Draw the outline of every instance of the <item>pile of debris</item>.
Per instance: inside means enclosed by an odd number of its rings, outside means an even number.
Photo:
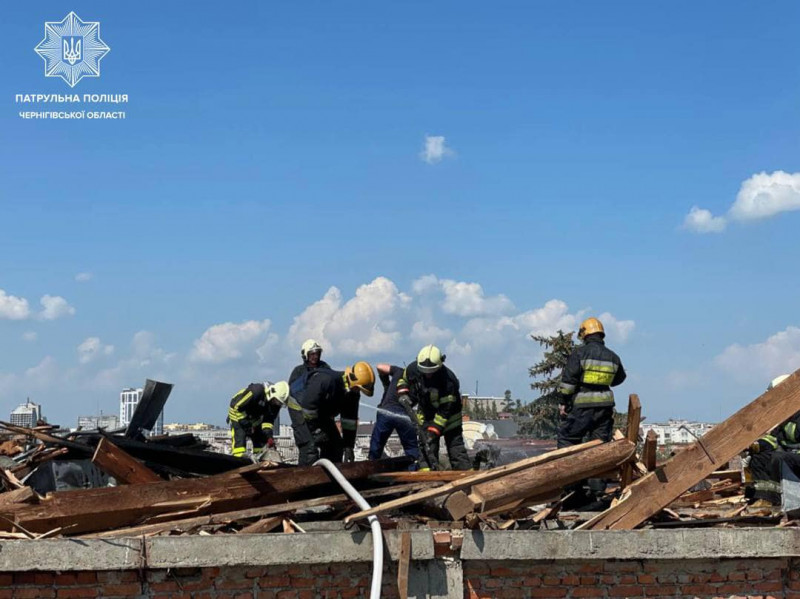
[[[331,521],[333,527],[361,526],[370,515],[377,515],[383,528],[433,527],[499,529],[630,529],[644,527],[774,524],[793,525],[784,515],[746,511],[740,469],[729,469],[728,463],[760,436],[800,410],[800,370],[782,385],[770,390],[662,464],[655,464],[655,439],[638,439],[641,406],[635,394],[630,399],[626,432],[617,432],[611,442],[592,441],[480,471],[410,472],[407,458],[339,464],[342,474],[374,508],[360,510],[321,466],[297,467],[265,462],[257,463],[201,450],[191,435],[152,439],[137,438],[153,423],[170,391],[163,384],[149,381],[142,401],[142,413],[124,434],[74,433],[63,438],[44,431],[2,424],[10,433],[37,441],[31,449],[5,447],[17,466],[0,468],[4,492],[0,493],[0,537],[10,538],[143,536],[183,534],[302,533],[309,522]],[[90,488],[68,490],[46,489],[29,481],[48,478],[37,471],[57,472],[52,465],[85,461],[101,482]],[[600,512],[570,511],[564,491],[591,477],[613,481]]]

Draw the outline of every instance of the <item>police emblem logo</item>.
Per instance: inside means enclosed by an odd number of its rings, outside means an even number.
[[[45,60],[45,77],[60,77],[72,88],[84,77],[100,77],[100,61],[111,49],[100,39],[100,22],[82,21],[74,12],[70,12],[62,21],[45,23],[45,38],[33,49]]]

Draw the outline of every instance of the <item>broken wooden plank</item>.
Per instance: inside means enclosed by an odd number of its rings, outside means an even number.
[[[107,438],[102,438],[98,444],[91,461],[107,474],[113,477],[118,483],[127,484],[138,484],[163,481],[163,479],[113,443]]]
[[[499,467],[479,472],[436,488],[423,491],[395,500],[383,503],[368,510],[363,510],[344,519],[347,523],[373,515],[422,502],[428,499],[436,498],[461,489],[470,487],[474,484],[495,479],[524,469],[539,464],[543,464],[564,456],[574,455],[601,444],[601,440],[595,440],[583,444],[567,447]]]
[[[642,460],[648,473],[655,470],[656,466],[657,443],[658,437],[654,430],[650,429],[647,433],[645,439],[642,454]]]
[[[461,491],[454,494],[455,496],[466,495],[468,502],[461,498],[458,511],[451,512],[452,519],[459,519],[472,511],[487,512],[520,500],[526,500],[553,492],[575,482],[597,475],[626,462],[635,455],[635,445],[627,440],[619,440],[594,446],[572,456],[564,456],[546,463],[538,465],[489,481],[473,485],[468,495]]]
[[[673,501],[682,493],[702,480],[772,428],[780,424],[800,410],[800,369],[780,384],[766,392],[724,421],[713,428],[709,432],[648,475],[632,484],[629,488],[632,492],[628,499],[602,513],[601,517],[580,527],[584,529],[612,529],[619,530],[635,528]]]
[[[23,504],[38,503],[40,499],[39,495],[30,487],[23,486],[14,490],[0,493],[0,510],[6,506],[14,504]]]
[[[368,479],[376,482],[387,483],[436,482],[450,482],[474,475],[474,471],[459,471],[445,470],[443,471],[415,471],[397,472],[381,473],[370,476]]]
[[[409,571],[411,555],[411,536],[410,532],[406,530],[401,533],[400,546],[400,551],[398,559],[398,574],[397,579],[399,599],[408,599],[408,591]]]
[[[244,509],[278,503],[285,500],[323,494],[327,491],[339,488],[322,468],[318,466],[263,470],[254,465],[242,470],[200,479],[187,479],[137,485],[75,490],[53,493],[40,505],[6,507],[1,511],[16,525],[23,526],[35,533],[44,532],[60,526],[75,525],[68,533],[75,534],[105,530],[138,524],[144,519],[175,511],[173,502],[209,501],[197,514]],[[390,460],[356,462],[338,465],[340,470],[349,481],[356,481],[378,471],[407,467],[409,460],[404,457]],[[0,520],[0,530],[10,530],[9,523]]]
[[[261,534],[270,532],[282,524],[283,518],[279,516],[275,517],[266,517],[261,519],[256,522],[246,526],[240,530],[237,534]]]
[[[629,400],[627,416],[626,439],[635,445],[638,441],[639,428],[641,415],[641,404],[637,394],[630,394]],[[623,489],[632,483],[633,469],[632,464],[626,463],[621,467],[621,476],[620,487]]]

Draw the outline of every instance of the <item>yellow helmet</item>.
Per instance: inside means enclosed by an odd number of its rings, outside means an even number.
[[[597,318],[591,317],[581,323],[578,333],[578,338],[582,340],[589,335],[598,333],[605,335],[604,329],[602,323]]]
[[[780,384],[790,376],[789,374],[782,374],[784,375],[780,375],[772,380],[769,384],[767,390],[771,390],[776,387]]]
[[[319,353],[321,359],[322,346],[317,343],[314,339],[308,339],[304,341],[301,347],[301,356],[304,362],[308,360],[308,355],[312,353]]]
[[[285,381],[280,381],[271,385],[269,382],[264,383],[266,390],[267,398],[270,400],[274,400],[282,406],[287,404],[290,392],[289,384]]]
[[[364,393],[366,396],[371,397],[374,392],[375,377],[374,372],[370,364],[363,361],[359,361],[352,366],[346,368],[345,375],[349,389],[356,389]]]
[[[436,372],[442,367],[445,357],[441,352],[439,348],[434,345],[427,345],[420,350],[417,357],[417,365],[420,371],[424,374],[431,374]]]

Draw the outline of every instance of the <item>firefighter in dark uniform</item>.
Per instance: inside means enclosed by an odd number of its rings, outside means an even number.
[[[419,421],[427,438],[419,441],[425,443],[425,447],[420,450],[420,470],[435,470],[439,468],[438,458],[440,439],[443,435],[452,470],[470,470],[472,465],[468,456],[463,437],[462,422],[462,403],[459,380],[453,372],[444,365],[445,357],[435,345],[427,345],[420,350],[416,360],[407,367],[398,381],[397,390],[400,401],[409,402],[411,406],[416,407]]]
[[[782,487],[782,464],[786,463],[794,470],[800,472],[800,412],[751,444],[748,450],[749,459],[748,468],[752,479],[745,487],[745,497],[751,502],[751,506],[757,508],[781,505]],[[790,375],[782,375],[772,380],[767,389],[769,391],[785,380]]]
[[[334,462],[354,462],[354,449],[358,424],[359,392],[371,397],[374,391],[375,376],[371,366],[366,362],[358,362],[343,372],[327,369],[315,369],[309,373],[305,387],[297,393],[296,401],[301,411],[290,409],[296,442],[299,452],[299,465],[303,466],[313,464],[318,458],[324,458]],[[341,434],[334,419],[340,415]]]
[[[580,444],[586,440],[600,439],[604,442],[610,441],[613,427],[614,397],[611,387],[621,384],[627,377],[619,357],[604,345],[605,334],[602,323],[597,318],[588,318],[581,325],[577,336],[584,342],[573,350],[562,372],[558,390],[561,396],[559,403],[559,410],[563,420],[558,433],[557,448]]]
[[[300,354],[303,362],[295,367],[292,371],[289,377],[288,382],[290,386],[296,380],[307,372],[318,368],[331,369],[328,363],[322,360],[321,356],[323,349],[314,339],[308,339],[302,343]]]
[[[287,382],[281,381],[274,384],[268,382],[260,383],[253,383],[237,392],[230,401],[227,420],[231,426],[232,448],[232,456],[243,457],[246,452],[246,443],[248,436],[251,440],[254,458],[264,452],[264,447],[274,448],[274,424],[281,407],[287,404],[289,397],[289,386]]]

